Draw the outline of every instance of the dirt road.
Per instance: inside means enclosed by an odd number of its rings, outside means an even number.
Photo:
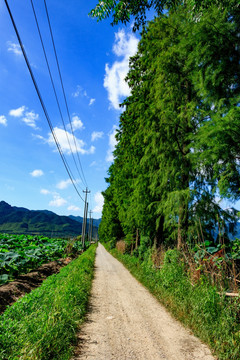
[[[96,262],[96,272],[92,290],[92,295],[90,305],[90,311],[86,323],[83,327],[79,336],[81,345],[77,350],[74,360],[80,359],[103,360],[128,360],[132,359],[143,360],[157,360],[161,359],[170,360],[214,360],[208,348],[192,335],[168,314],[167,312],[147,290],[133,278],[129,272],[99,244],[97,251]]]

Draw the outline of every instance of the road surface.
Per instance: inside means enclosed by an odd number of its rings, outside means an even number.
[[[86,322],[83,326],[79,335],[79,345],[75,354],[74,360],[86,359],[90,360],[158,360],[162,359],[169,360],[213,360],[214,358],[207,346],[203,344],[187,330],[177,321],[173,319],[161,304],[125,269],[123,265],[108,253],[101,244],[98,245],[96,259],[96,269],[95,278],[93,284],[89,313]]]

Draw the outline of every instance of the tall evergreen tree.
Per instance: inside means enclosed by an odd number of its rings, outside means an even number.
[[[107,242],[112,242],[112,246],[115,247],[116,241],[121,239],[124,235],[122,227],[119,218],[119,216],[113,193],[114,186],[112,185],[113,179],[113,174],[112,176],[114,165],[109,168],[109,176],[106,180],[109,184],[108,188],[102,193],[105,201],[102,214],[102,218],[101,222],[99,226],[99,236],[102,241]]]
[[[227,198],[240,199],[240,175],[239,161],[240,109],[239,109],[240,97],[240,11],[233,11],[230,17],[228,9],[221,12],[216,8],[213,7],[210,12],[206,13],[194,30],[194,36],[192,39],[192,45],[195,50],[189,57],[189,61],[195,63],[198,70],[194,72],[193,76],[196,89],[201,97],[205,110],[205,120],[196,138],[196,155],[199,161],[199,166],[203,171],[211,174],[212,180],[218,187],[222,196]]]
[[[129,73],[127,78],[131,91],[131,96],[124,101],[125,109],[120,120],[120,129],[117,136],[118,142],[110,185],[119,220],[126,234],[132,233],[139,228],[142,234],[150,234],[158,245],[168,237],[176,240],[180,249],[192,232],[197,233],[199,225],[203,233],[209,236],[217,221],[224,213],[214,200],[218,185],[223,196],[239,197],[239,166],[238,159],[239,149],[237,138],[240,129],[239,118],[239,25],[237,12],[229,17],[229,12],[213,7],[198,20],[188,16],[189,12],[185,5],[150,23],[140,42],[137,55],[131,59]],[[235,124],[230,127],[234,118]],[[223,133],[225,138],[220,140]]]

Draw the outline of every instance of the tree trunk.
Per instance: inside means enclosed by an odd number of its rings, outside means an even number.
[[[188,228],[189,224],[188,211],[188,202],[189,202],[187,194],[180,194],[179,216],[178,217],[178,231],[177,248],[180,250],[187,240]],[[183,148],[182,170],[181,183],[181,190],[188,190],[189,188],[189,171],[190,165],[188,159],[186,158],[185,151],[186,145],[184,145]]]
[[[183,196],[182,199],[180,201],[179,216],[178,221],[178,233],[177,246],[178,250],[180,250],[187,240],[188,222],[188,202]]]
[[[156,231],[156,233],[154,239],[154,246],[157,248],[161,247],[160,246],[164,241],[164,217],[162,214],[160,217],[159,225]]]
[[[131,243],[131,256],[133,252],[133,250],[134,238],[132,236]]]
[[[136,238],[135,249],[139,248],[138,247],[139,239],[139,230],[137,227],[136,232]]]
[[[189,134],[193,130],[189,127],[188,120],[188,114],[187,103],[191,102],[192,96],[192,88],[187,78],[185,83],[186,95],[186,122],[184,128],[183,135],[185,139],[181,147],[178,143],[178,145],[182,154],[182,172],[181,176],[180,189],[184,191],[189,189],[189,173],[191,165],[187,156],[189,152],[189,148],[190,141],[185,138],[185,136]],[[178,219],[178,233],[177,248],[180,250],[187,240],[189,222],[188,215],[188,196],[185,194],[180,194],[179,216]]]

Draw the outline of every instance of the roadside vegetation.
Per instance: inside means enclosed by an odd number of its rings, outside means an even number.
[[[85,315],[93,277],[96,245],[92,245],[88,250],[61,270],[57,275],[53,275],[47,278],[40,287],[25,296],[10,307],[0,317],[0,359],[5,360],[25,359],[28,360],[46,360],[54,359],[65,360],[70,359],[73,353],[73,349],[76,344],[76,333],[80,325],[83,321]]]
[[[0,285],[16,278],[18,275],[26,273],[38,267],[43,263],[47,263],[51,261],[70,256],[75,256],[82,251],[82,246],[81,239],[74,239],[70,240],[57,238],[50,238],[43,236],[17,235],[0,234]]]
[[[215,268],[210,274],[206,273],[199,276],[197,262],[193,268],[194,256],[188,252],[180,252],[176,249],[160,250],[139,249],[143,256],[139,257],[126,253],[128,247],[121,242],[117,246],[119,250],[115,249],[110,250],[111,254],[121,261],[140,282],[153,293],[156,297],[175,317],[192,330],[195,335],[197,336],[209,346],[218,359],[230,360],[238,360],[240,352],[240,306],[239,297],[228,297],[221,291],[221,287],[214,283],[212,277],[213,273],[221,273]],[[192,264],[191,268],[188,263]],[[109,245],[105,246],[109,249]]]

